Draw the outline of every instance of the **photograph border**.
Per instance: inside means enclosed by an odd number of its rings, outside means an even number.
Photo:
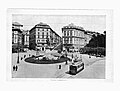
[[[6,75],[7,81],[42,81],[40,80],[45,81],[43,80],[48,81],[48,80],[53,81],[71,81],[75,80],[73,81],[90,82],[96,82],[100,81],[105,82],[112,82],[113,80],[113,74],[114,76],[113,71],[113,10],[109,9],[110,10],[102,9],[36,9],[38,8],[31,9],[33,8],[29,9],[15,8],[10,8],[8,9],[7,10],[7,26],[6,24],[7,30],[7,56],[6,67],[7,71]],[[105,15],[106,17],[106,35],[107,33],[106,40],[106,63],[105,70],[106,68],[105,75],[105,79],[83,79],[77,78],[71,79],[61,78],[63,79],[59,78],[12,78],[11,69],[12,68],[11,65],[12,55],[11,57],[12,51],[12,30],[11,32],[12,28],[12,14],[30,14],[35,15],[33,14],[38,15]]]

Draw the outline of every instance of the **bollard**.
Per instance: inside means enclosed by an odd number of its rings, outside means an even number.
[[[15,64],[13,67],[13,71],[15,71]]]
[[[30,54],[29,55],[30,57]]]

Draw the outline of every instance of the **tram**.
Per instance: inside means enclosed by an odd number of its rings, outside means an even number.
[[[75,75],[79,72],[84,69],[84,65],[83,61],[79,60],[75,60],[77,61],[73,61],[75,62],[73,63],[69,66],[69,73]]]

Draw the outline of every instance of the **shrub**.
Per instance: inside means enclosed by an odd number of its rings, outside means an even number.
[[[102,47],[93,48],[87,47],[83,48],[81,48],[80,51],[80,53],[92,55],[96,54],[94,55],[102,55],[106,56],[106,49]]]

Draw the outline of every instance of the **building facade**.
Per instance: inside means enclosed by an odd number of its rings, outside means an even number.
[[[53,48],[58,44],[60,43],[61,39],[61,38],[56,32],[52,30],[50,26],[44,23],[40,22],[40,23],[34,26],[29,32],[29,48],[32,49],[36,50],[37,49],[41,51],[44,51],[48,48]]]
[[[23,37],[23,42],[24,48],[29,48],[29,30],[24,30],[22,31]]]
[[[23,25],[21,25],[21,24],[17,22],[13,22],[12,25],[12,51],[18,52],[17,51],[18,47],[20,49],[22,45],[22,29]]]
[[[85,31],[82,27],[76,26],[72,23],[67,26],[64,26],[62,29],[62,36],[63,42],[63,46],[69,51],[72,49],[74,49],[74,51],[77,51],[81,48],[85,46],[85,38],[84,33]]]

